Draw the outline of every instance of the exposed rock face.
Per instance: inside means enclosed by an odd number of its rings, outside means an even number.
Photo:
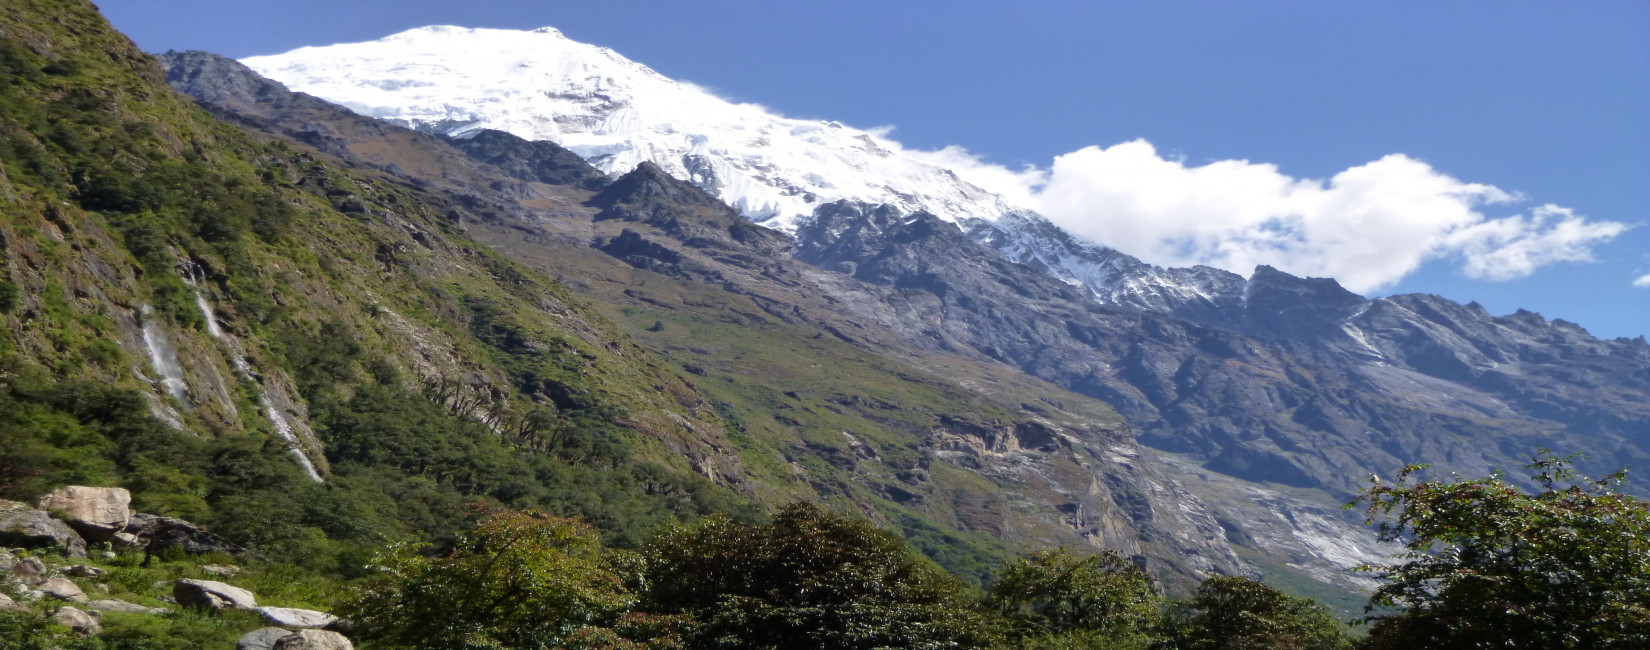
[[[255,596],[252,592],[217,581],[182,579],[174,583],[173,596],[179,605],[215,610],[230,609],[242,609],[251,610],[257,608]]]
[[[1025,422],[948,420],[929,430],[923,452],[989,478],[1025,502],[1057,511],[1065,528],[1097,543],[1173,558],[1200,557],[1230,573],[1243,569],[1214,561],[1226,546],[1214,521],[1258,527],[1253,536],[1228,529],[1229,539],[1295,541],[1278,559],[1291,563],[1311,552],[1329,561],[1313,571],[1342,568],[1332,555],[1352,557],[1374,548],[1358,539],[1355,553],[1324,541],[1347,530],[1333,519],[1335,505],[1365,487],[1367,478],[1419,460],[1468,475],[1519,464],[1518,456],[1542,445],[1590,452],[1595,475],[1626,465],[1650,472],[1650,346],[1642,341],[1598,341],[1571,324],[1524,313],[1498,317],[1433,296],[1398,296],[1367,301],[1327,279],[1299,278],[1262,266],[1250,278],[1208,267],[1163,270],[1117,251],[1077,241],[1035,215],[1009,214],[994,222],[946,219],[853,203],[826,204],[797,225],[795,245],[777,232],[746,226],[736,212],[691,185],[646,164],[605,187],[584,208],[538,209],[524,201],[531,164],[506,173],[469,166],[464,181],[447,172],[408,175],[489,206],[508,234],[487,242],[515,254],[558,236],[577,239],[636,269],[714,286],[758,306],[750,317],[803,325],[892,358],[916,349],[1019,371],[1115,406],[1129,426],[1058,428],[1047,436]],[[360,124],[361,117],[326,106],[264,103],[244,94],[237,105],[273,133],[326,132],[321,148],[360,153],[423,137]],[[1200,501],[1176,484],[1181,467],[1168,471],[1128,441],[1129,433],[1198,467],[1285,490],[1197,480],[1210,497]],[[923,464],[878,489],[900,504],[922,505]],[[472,156],[507,162],[536,160],[521,142],[490,137]],[[1255,494],[1307,516],[1279,519],[1233,505]],[[875,450],[864,444],[826,459],[840,468],[871,464]],[[1147,539],[1176,539],[1198,550],[1147,548]],[[637,292],[640,304],[690,311],[686,304],[662,304]]]
[[[265,627],[244,634],[237,642],[236,650],[271,650],[277,641],[291,634],[291,630],[275,627]]]
[[[1361,491],[1368,476],[1423,460],[1444,469],[1473,474],[1519,465],[1519,455],[1544,445],[1591,452],[1599,474],[1627,465],[1649,469],[1650,346],[1642,341],[1598,341],[1573,325],[1525,313],[1500,318],[1435,296],[1404,296],[1367,300],[1326,279],[1299,278],[1261,266],[1250,279],[1217,276],[1186,295],[1158,295],[1129,309],[1104,306],[1031,267],[1011,263],[950,223],[921,214],[903,215],[875,206],[831,204],[798,229],[797,258],[894,289],[899,309],[871,313],[896,316],[913,341],[975,351],[1118,407],[1144,441],[1162,449],[1194,455],[1234,477],[1327,489],[1339,498]]]
[[[66,486],[53,491],[39,501],[40,509],[62,511],[66,515],[68,523],[86,538],[95,541],[107,541],[127,525],[131,517],[129,492],[122,488],[105,488],[81,486]]]
[[[77,603],[86,603],[89,599],[80,587],[67,578],[59,576],[50,578],[39,585],[37,589],[47,596],[61,600]]]
[[[61,607],[53,613],[52,618],[55,623],[70,628],[76,632],[85,635],[95,635],[101,632],[101,627],[95,617],[84,611],[71,607]]]
[[[317,629],[329,627],[339,619],[328,613],[311,610],[265,606],[256,608],[257,613],[269,624],[286,628]]]
[[[448,139],[451,144],[476,159],[493,166],[520,180],[560,185],[571,185],[598,190],[610,182],[607,177],[588,165],[582,158],[555,143],[547,141],[528,141],[502,131],[483,129]]]
[[[0,501],[0,544],[30,548],[61,547],[72,557],[86,557],[86,540],[63,522],[53,518],[46,511],[31,508],[23,504],[10,501]]]
[[[353,650],[353,644],[344,636],[336,632],[308,629],[292,633],[277,640],[272,646],[272,650]]]

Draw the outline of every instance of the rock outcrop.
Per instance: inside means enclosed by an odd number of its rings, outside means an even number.
[[[324,612],[302,609],[264,606],[254,610],[270,625],[287,628],[302,629],[317,629],[326,628],[338,621],[337,617]]]
[[[71,557],[86,557],[86,540],[63,522],[52,517],[47,511],[33,508],[18,502],[0,500],[0,544],[29,548],[60,547]]]
[[[52,620],[58,624],[71,629],[80,634],[87,635],[95,635],[101,632],[101,626],[94,616],[82,610],[72,607],[61,607],[52,613]]]
[[[183,579],[174,583],[173,596],[180,606],[201,608],[213,610],[234,609],[254,610],[257,606],[255,595],[250,591],[221,582],[205,580]]]
[[[74,486],[66,486],[53,491],[39,500],[39,509],[63,512],[68,524],[87,539],[94,541],[109,541],[128,524],[132,514],[129,507],[131,500],[128,490],[121,488]]]
[[[272,650],[353,650],[353,645],[348,638],[338,633],[329,631],[308,629],[298,631],[278,639],[272,646]]]
[[[185,520],[140,513],[136,513],[124,531],[134,536],[138,544],[151,554],[157,554],[173,547],[181,548],[185,553],[195,555],[218,552],[232,554],[244,553],[246,549],[230,542]]]
[[[236,645],[236,650],[271,650],[277,641],[291,634],[291,630],[275,627],[264,627],[247,633],[240,637]]]
[[[40,584],[37,589],[47,596],[60,600],[82,604],[87,603],[89,599],[81,588],[75,583],[67,578],[61,576],[57,576],[48,579]]]

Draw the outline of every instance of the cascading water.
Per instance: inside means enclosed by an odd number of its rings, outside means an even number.
[[[167,394],[181,401],[187,397],[188,388],[174,349],[154,316],[152,308],[145,303],[140,309],[142,335],[152,369],[160,377],[160,382]]]
[[[258,382],[256,374],[246,359],[238,340],[226,332],[218,325],[211,305],[197,287],[200,271],[198,266],[189,260],[185,265],[184,279],[194,292],[196,304],[205,320],[208,333],[214,338],[225,343],[231,352],[231,362],[235,369],[248,379],[258,383],[260,390],[260,401],[267,418],[275,428],[277,434],[287,443],[289,451],[311,479],[317,482],[324,482],[316,468],[303,451],[301,442],[290,423],[270,397],[268,389]],[[145,337],[148,331],[146,326]]]

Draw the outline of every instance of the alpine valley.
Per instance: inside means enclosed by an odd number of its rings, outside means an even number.
[[[871,519],[965,580],[981,584],[1014,553],[1057,546],[1118,550],[1176,591],[1214,574],[1254,576],[1355,613],[1372,583],[1347,569],[1393,554],[1346,504],[1377,476],[1423,461],[1439,476],[1516,468],[1538,447],[1585,454],[1584,472],[1650,474],[1650,342],[1597,339],[1575,324],[1523,311],[1502,317],[1431,294],[1365,299],[1328,278],[1299,278],[1263,265],[1247,277],[1208,267],[1161,268],[1075,235],[874,132],[737,105],[547,27],[529,32],[427,26],[366,43],[307,48],[239,62],[206,52],[141,53],[83,2],[30,1],[0,17],[6,103],[0,111],[0,259],[4,264],[0,346],[0,498],[33,497],[66,482],[128,486],[137,509],[209,523],[238,544],[317,551],[340,539],[398,540],[451,528],[474,497],[584,519],[612,546],[635,546],[652,529],[719,513],[754,522],[798,499]]]

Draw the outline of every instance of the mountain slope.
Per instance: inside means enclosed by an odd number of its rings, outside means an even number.
[[[899,527],[933,554],[955,554],[957,542],[941,542],[951,528],[1012,545],[1098,544],[1140,554],[1182,573],[1241,570],[1217,523],[1137,449],[1108,407],[1008,370],[976,353],[965,357],[913,347],[902,333],[842,307],[845,300],[873,310],[888,300],[887,290],[790,260],[790,238],[750,223],[702,191],[645,164],[594,194],[579,181],[561,187],[536,182],[545,177],[580,178],[572,167],[493,168],[486,161],[522,159],[527,151],[555,147],[489,131],[449,140],[392,128],[257,79],[251,72],[200,74],[222,64],[190,53],[166,55],[174,83],[224,115],[293,138],[324,142],[355,162],[400,170],[418,182],[470,198],[490,217],[466,223],[471,233],[509,255],[564,279],[630,324],[633,336],[672,357],[729,419],[738,423],[745,467],[761,476],[746,483],[754,489],[800,490]]]
[[[466,502],[484,498],[586,517],[616,541],[631,543],[660,524],[716,512],[753,514],[725,422],[682,378],[568,289],[489,250],[457,227],[472,208],[425,192],[401,179],[248,134],[218,121],[166,86],[160,66],[111,29],[87,2],[18,2],[0,18],[0,290],[0,403],[0,494],[30,500],[49,487],[71,482],[130,486],[137,509],[195,520],[279,556],[307,563],[359,565],[353,545],[444,533],[468,516]]]
[[[1643,464],[1645,387],[1640,376],[1650,364],[1643,341],[1599,342],[1572,327],[1527,315],[1498,318],[1433,297],[1415,296],[1366,301],[1329,280],[1296,278],[1262,267],[1251,279],[1210,268],[1161,269],[1107,248],[1081,243],[1033,214],[1010,210],[990,219],[945,212],[929,214],[876,203],[828,202],[790,223],[795,259],[841,274],[838,279],[802,270],[821,289],[827,305],[801,314],[821,329],[883,354],[905,347],[1007,366],[1116,405],[1141,439],[1161,449],[1187,454],[1228,475],[1283,487],[1300,514],[1322,507],[1333,527],[1333,506],[1365,486],[1366,477],[1415,461],[1437,462],[1441,470],[1477,473],[1514,465],[1535,447],[1552,446],[1589,453],[1594,473]],[[598,249],[647,270],[701,282],[726,282],[728,257],[695,266],[698,255],[671,245],[695,240],[682,218],[635,214],[631,221],[656,227],[663,239],[636,232],[603,235],[517,208],[518,216],[553,231],[580,232],[570,243],[596,242]],[[1228,524],[1268,532],[1276,559],[1303,567],[1326,558],[1370,557],[1375,547],[1355,541],[1353,550],[1333,550],[1336,538],[1357,538],[1344,529],[1324,537],[1294,515],[1278,527],[1270,513],[1230,496],[1249,490],[1218,481],[1191,480]],[[746,272],[741,292],[769,296],[790,277]],[[743,267],[776,265],[780,243],[770,239]],[[796,301],[762,302],[765,313],[795,318]],[[527,246],[491,240],[512,255],[532,257]],[[868,328],[894,334],[897,343],[858,333]],[[716,229],[730,232],[737,224],[724,218]],[[540,116],[576,122],[571,115]],[[652,293],[629,291],[658,303]],[[643,144],[653,135],[632,133]]]

